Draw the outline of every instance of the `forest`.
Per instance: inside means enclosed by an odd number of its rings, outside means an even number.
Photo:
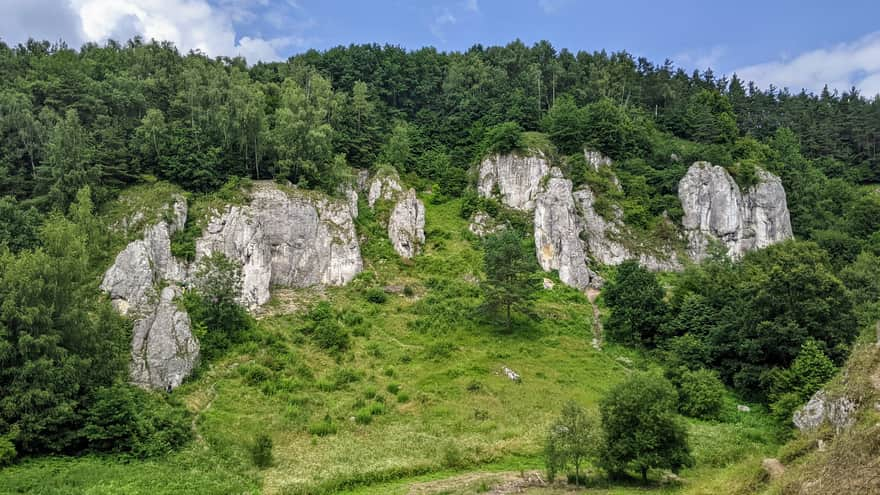
[[[172,43],[135,39],[76,48],[34,40],[13,47],[0,42],[0,466],[45,454],[111,453],[140,458],[169,455],[194,441],[192,412],[179,394],[155,394],[127,385],[129,325],[98,290],[99,278],[122,244],[104,221],[119,205],[120,192],[161,187],[199,197],[238,201],[237,188],[267,179],[339,197],[361,170],[395,170],[406,183],[431,194],[429,212],[447,222],[428,234],[429,253],[449,249],[487,274],[486,289],[476,292],[428,261],[394,265],[393,274],[421,281],[426,296],[414,304],[407,330],[431,336],[427,360],[446,358],[457,349],[427,321],[454,334],[447,321],[499,335],[534,335],[552,323],[551,308],[571,302],[580,322],[588,310],[583,294],[552,301],[533,287],[536,269],[526,220],[475,193],[475,167],[489,154],[543,152],[577,184],[603,184],[582,160],[585,147],[610,156],[623,189],[604,195],[620,204],[627,223],[648,237],[682,215],[676,188],[691,162],[705,160],[724,167],[743,188],[755,184],[757,167],[779,175],[785,188],[795,239],[732,260],[720,251],[678,273],[653,274],[631,260],[611,269],[602,293],[607,339],[660,371],[617,386],[616,393],[639,399],[632,387],[655,393],[676,445],[686,436],[676,415],[724,423],[723,409],[734,397],[766,408],[775,442],[791,438],[791,415],[844,366],[860,334],[869,333],[880,316],[880,101],[855,90],[794,93],[704,71],[686,72],[668,60],[659,64],[621,52],[571,52],[544,41],[528,46],[519,41],[455,52],[367,44],[306,51],[284,62],[247,64],[247,60],[179,52]],[[279,344],[271,323],[258,322],[237,305],[235,267],[225,267],[225,274],[181,300],[203,332],[203,358],[212,365]],[[293,324],[296,344],[308,341],[341,367],[361,344],[363,319],[375,318],[386,297],[378,278],[341,294],[338,306],[319,302]],[[610,473],[632,471],[647,480],[649,468],[694,466],[687,449],[656,454],[674,461],[626,464],[609,449],[590,455]],[[489,209],[512,228],[482,243],[450,236],[476,211]],[[337,432],[331,413],[307,403],[286,406],[311,410],[300,426],[317,438]],[[285,373],[283,365],[242,365],[242,381],[264,384]],[[605,430],[627,431],[621,404],[607,398],[599,405]],[[334,393],[362,380],[355,374],[324,385],[306,370],[294,380]],[[272,440],[261,432],[252,448],[256,465],[271,465]],[[389,406],[358,402],[357,425],[368,425]],[[547,448],[550,470],[569,467],[550,435]],[[599,421],[567,404],[559,421]],[[190,231],[173,240],[180,256],[192,256]],[[375,229],[368,212],[357,224],[366,239]],[[386,254],[369,243],[363,250],[369,262]],[[386,390],[402,404],[410,401],[393,382]],[[448,469],[467,464],[453,447]],[[341,308],[351,303],[357,309],[350,319]],[[483,313],[506,316],[487,323]],[[197,374],[192,388],[208,379]]]

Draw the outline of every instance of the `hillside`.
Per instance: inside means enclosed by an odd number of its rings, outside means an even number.
[[[623,53],[556,51],[546,43],[475,48],[463,53],[353,45],[248,67],[242,60],[179,53],[171,44],[135,40],[73,49],[36,42],[12,48],[0,42],[0,101],[0,493],[86,494],[147,493],[636,493],[703,494],[880,492],[876,471],[876,327],[880,314],[880,156],[873,152],[880,130],[880,101],[855,94],[789,94],[648,62]]]

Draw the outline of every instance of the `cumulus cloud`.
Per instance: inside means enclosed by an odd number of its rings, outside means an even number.
[[[28,36],[54,40],[62,37],[73,45],[86,41],[126,40],[138,35],[144,38],[171,41],[182,51],[199,50],[211,56],[245,56],[249,62],[281,60],[281,51],[292,46],[303,46],[303,38],[290,36],[267,38],[257,35],[237,36],[235,24],[253,22],[259,18],[256,9],[269,6],[268,0],[220,0],[215,5],[205,0],[34,0],[21,5],[5,6],[6,3],[20,3],[15,0],[0,0],[0,10],[13,13],[12,18],[6,17],[0,21],[0,33],[6,33],[6,40],[13,43],[23,41]]]
[[[829,88],[844,91],[854,86],[859,89],[864,96],[871,97],[880,93],[880,32],[876,32],[851,42],[841,43],[831,47],[806,52],[790,59],[786,58],[741,68],[735,71],[740,78],[747,81],[754,81],[761,87],[767,88],[771,84],[779,88],[787,88],[793,92],[798,92],[802,89],[818,93],[827,84]]]

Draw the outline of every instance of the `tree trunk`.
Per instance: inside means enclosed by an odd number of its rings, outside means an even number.
[[[648,468],[646,467],[642,467],[641,470],[642,478],[643,482],[647,482],[647,476]]]

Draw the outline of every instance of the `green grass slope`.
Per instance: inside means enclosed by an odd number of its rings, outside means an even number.
[[[592,348],[591,307],[583,295],[558,283],[553,290],[540,290],[534,305],[538,321],[519,321],[513,333],[500,333],[480,316],[478,281],[482,271],[479,244],[467,232],[467,222],[458,217],[459,201],[434,206],[427,197],[426,251],[410,263],[399,260],[365,204],[359,220],[366,266],[364,273],[346,287],[321,290],[278,290],[261,315],[253,339],[206,367],[173,394],[192,411],[195,440],[182,451],[145,461],[114,457],[34,458],[0,471],[0,493],[73,494],[271,493],[408,493],[411,482],[443,478],[467,471],[505,471],[542,468],[541,449],[546,427],[568,399],[594,409],[603,393],[632,370],[652,365],[635,352],[609,344],[601,352]],[[761,456],[775,449],[772,423],[760,411],[747,414],[732,413],[726,423],[690,422],[697,467],[683,473],[684,485],[655,485],[657,493],[736,493],[738,480],[750,480]],[[316,346],[306,333],[309,312],[322,300],[330,301],[333,316],[350,336],[349,350],[333,354]],[[274,465],[262,470],[255,468],[248,449],[258,432],[273,438]],[[599,493],[642,493],[645,488],[624,486],[597,488]],[[501,370],[509,366],[523,377],[520,383],[509,380]],[[378,290],[388,294],[384,302],[375,296]]]

